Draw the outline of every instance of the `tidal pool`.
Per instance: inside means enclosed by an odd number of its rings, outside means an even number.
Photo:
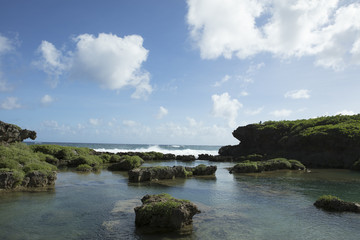
[[[263,240],[299,239],[334,240],[341,239],[360,240],[360,214],[348,213],[328,213],[314,207],[313,204],[318,197],[324,194],[335,195],[347,201],[360,202],[360,173],[346,170],[314,170],[310,173],[299,171],[279,171],[255,174],[229,174],[227,168],[234,165],[233,163],[214,163],[206,161],[185,162],[175,161],[166,162],[147,162],[144,166],[168,166],[181,165],[194,166],[200,164],[217,165],[218,169],[215,177],[199,177],[144,183],[128,183],[126,172],[110,172],[104,169],[99,173],[81,174],[69,171],[59,173],[54,190],[47,192],[14,192],[0,193],[0,240],[12,239],[146,239],[256,239]],[[192,228],[180,233],[144,235],[136,230],[134,222],[135,216],[133,208],[142,204],[140,200],[145,194],[168,193],[177,198],[187,199],[197,204],[202,213],[194,216]]]

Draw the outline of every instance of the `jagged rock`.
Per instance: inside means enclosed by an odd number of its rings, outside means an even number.
[[[186,168],[188,171],[192,171],[193,175],[199,175],[197,176],[206,175],[214,175],[217,169],[217,166],[207,166],[203,164],[201,164],[193,168],[188,169]]]
[[[7,172],[0,172],[0,189],[11,189],[15,188],[18,183],[18,180],[15,175],[14,172],[10,172],[11,171]]]
[[[25,177],[22,184],[23,187],[33,188],[40,187],[44,187],[51,186],[55,185],[55,182],[57,178],[57,174],[56,171],[54,171],[50,174],[46,174],[40,171],[35,171],[28,173]]]
[[[37,139],[36,138],[36,133],[37,132],[24,129],[24,130],[17,126],[12,124],[10,124],[0,121],[0,143],[6,143],[21,142],[25,139],[29,138],[33,140]]]
[[[200,165],[196,167],[185,167],[181,166],[165,167],[153,167],[139,168],[133,169],[128,172],[129,176],[129,182],[142,182],[146,181],[166,179],[183,178],[194,175],[214,175],[217,168],[216,166]]]
[[[323,209],[327,211],[346,212],[351,212],[360,213],[360,206],[358,203],[348,202],[342,200],[334,196],[328,195],[324,196],[322,196],[313,204],[317,207]]]
[[[238,145],[230,146],[224,146],[219,149],[219,155],[224,156],[231,156],[235,159],[253,155],[263,156],[263,160],[280,157],[298,160],[309,168],[355,168],[355,164],[360,158],[360,114],[349,116],[336,115],[336,116],[315,118],[313,119],[289,121],[269,121],[257,124],[251,124],[239,127],[233,131],[233,136],[240,141]],[[247,161],[252,159],[243,159]]]
[[[200,211],[195,204],[191,203],[190,201],[177,199],[174,198],[168,194],[159,194],[157,195],[145,195],[141,200],[144,205],[133,208],[136,214],[135,223],[137,227],[148,227],[152,229],[152,231],[170,231],[179,230],[185,226],[192,224],[192,219],[195,214],[200,213]]]

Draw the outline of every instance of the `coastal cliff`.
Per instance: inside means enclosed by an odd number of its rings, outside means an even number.
[[[36,132],[25,129],[22,129],[16,125],[12,124],[10,124],[0,121],[0,143],[8,143],[21,142],[26,139],[29,138],[33,140],[37,139],[36,138]]]
[[[287,121],[271,121],[239,127],[231,134],[241,142],[237,145],[231,146],[225,146],[219,149],[220,156],[230,156],[234,158],[246,158],[246,156],[258,156],[264,160],[276,157],[284,157],[290,159],[296,159],[300,161],[308,167],[323,168],[343,168],[360,169],[360,114],[349,116],[340,115],[303,120]]]

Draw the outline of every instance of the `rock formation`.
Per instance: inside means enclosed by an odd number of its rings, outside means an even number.
[[[180,178],[184,178],[189,176],[198,175],[198,176],[203,175],[213,175],[217,169],[217,166],[212,166],[200,165],[196,167],[185,167],[181,166],[165,167],[156,167],[136,168],[129,171],[129,182],[141,182],[155,180]]]
[[[317,207],[323,209],[327,211],[346,212],[351,212],[360,213],[360,206],[358,203],[348,202],[342,200],[334,196],[328,195],[324,195],[326,196],[322,196],[313,204]]]
[[[148,227],[155,231],[168,231],[179,230],[184,227],[192,223],[192,219],[195,214],[200,213],[196,205],[186,200],[175,199],[168,194],[161,194],[157,195],[145,195],[141,200],[144,205],[134,208],[136,214],[135,223],[137,227]]]
[[[0,143],[6,143],[21,142],[25,139],[29,138],[33,140],[37,139],[36,138],[36,133],[35,131],[25,130],[27,129],[24,130],[17,126],[12,124],[10,124],[0,121]]]
[[[46,174],[40,171],[34,171],[27,174],[25,176],[23,179],[16,174],[16,172],[12,171],[3,171],[5,172],[0,172],[0,189],[14,189],[18,187],[32,188],[45,187],[54,186],[57,178],[57,174],[54,170],[51,174]]]
[[[248,161],[242,162],[237,164],[228,171],[231,173],[250,173],[267,171],[271,171],[284,169],[293,170],[306,170],[305,166],[298,161],[296,160],[288,160],[284,158],[278,158],[276,159],[272,159],[265,161],[260,161],[254,162]]]
[[[239,127],[233,132],[233,136],[241,142],[237,145],[233,146],[224,146],[219,151],[220,156],[230,156],[237,158],[257,154],[263,156],[263,160],[272,158],[281,157],[298,160],[308,167],[322,168],[352,168],[355,162],[360,159],[360,113],[359,115],[347,116],[338,115],[331,117],[323,117],[305,120],[287,121],[271,121]]]

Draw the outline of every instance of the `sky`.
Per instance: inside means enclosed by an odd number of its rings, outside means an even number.
[[[360,113],[360,0],[142,0],[31,0],[0,0],[0,120],[37,132],[37,141],[140,144],[175,144],[220,145],[239,144],[231,133],[239,126],[271,120],[294,120],[341,114],[350,115]]]

